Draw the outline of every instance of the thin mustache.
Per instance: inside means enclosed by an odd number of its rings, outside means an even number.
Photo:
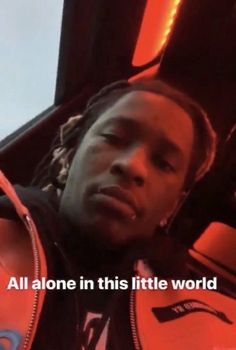
[[[134,195],[129,191],[125,189],[118,185],[108,185],[106,186],[102,186],[98,188],[98,193],[103,193],[103,194],[111,196],[120,200],[129,205],[134,211],[137,215],[140,213],[140,209],[138,205],[137,201]]]

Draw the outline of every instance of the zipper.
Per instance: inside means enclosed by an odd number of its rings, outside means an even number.
[[[134,348],[136,350],[142,350],[142,348],[140,344],[140,341],[138,335],[136,322],[135,311],[135,292],[133,289],[130,294],[130,310],[129,308],[130,313],[130,317],[131,331],[133,340]]]
[[[27,215],[25,215],[23,220],[26,227],[30,235],[32,246],[34,261],[34,278],[39,280],[40,276],[40,263],[38,247],[37,248],[36,234],[34,231],[34,226],[32,225],[32,221],[30,217]],[[35,291],[33,304],[31,317],[30,320],[28,328],[23,345],[22,350],[27,350],[32,334],[38,308],[40,290],[35,289]]]

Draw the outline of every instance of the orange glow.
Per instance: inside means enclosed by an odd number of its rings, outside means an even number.
[[[156,57],[165,44],[173,25],[179,5],[182,0],[147,0],[147,2],[141,27],[135,51],[132,64],[135,66],[140,66],[149,62]]]

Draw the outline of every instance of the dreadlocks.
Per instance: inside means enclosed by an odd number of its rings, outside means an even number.
[[[67,177],[71,162],[76,150],[87,131],[100,115],[110,107],[125,94],[132,91],[146,91],[165,96],[172,100],[188,113],[192,121],[194,129],[194,144],[190,166],[187,175],[185,183],[185,188],[190,188],[194,183],[202,178],[210,168],[214,159],[216,147],[216,136],[212,127],[206,114],[196,102],[183,93],[160,80],[145,79],[130,82],[126,81],[118,81],[107,86],[102,89],[88,101],[87,105],[83,113],[69,119],[66,123],[61,126],[59,134],[53,142],[52,148],[36,169],[36,175],[32,183],[42,187],[46,190],[63,190]]]

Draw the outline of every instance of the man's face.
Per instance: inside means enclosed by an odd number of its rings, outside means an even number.
[[[193,127],[192,122],[188,114],[174,102],[166,97],[149,92],[138,91],[128,93],[122,97],[112,106],[103,113],[87,132],[75,154],[61,202],[61,213],[73,226],[82,230],[96,241],[102,241],[104,245],[108,247],[125,245],[135,241],[150,237],[161,220],[169,216],[177,203],[183,186],[190,162],[193,145]]]

